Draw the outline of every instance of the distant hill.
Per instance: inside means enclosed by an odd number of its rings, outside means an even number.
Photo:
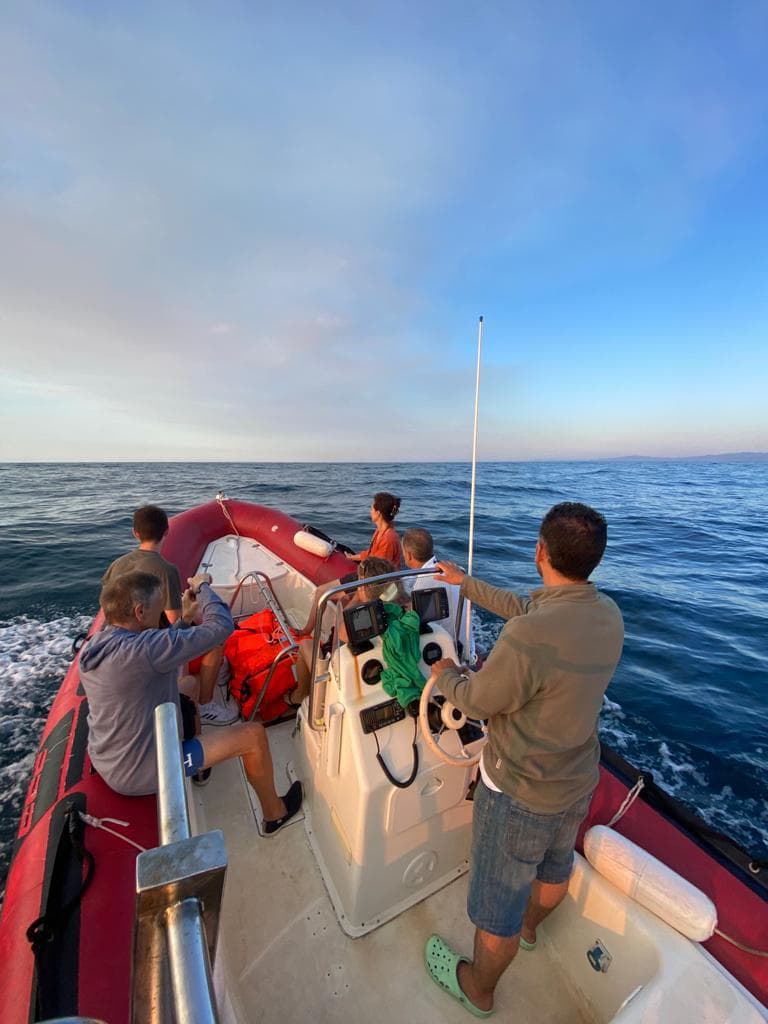
[[[650,460],[659,461],[701,461],[732,462],[768,462],[768,452],[739,452],[735,453],[726,453],[679,456],[647,456],[639,455],[618,457],[612,461],[636,461],[641,460],[646,461]]]

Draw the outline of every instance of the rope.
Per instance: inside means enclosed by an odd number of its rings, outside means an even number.
[[[743,944],[724,933],[718,929],[715,929],[715,934],[719,936],[741,950],[756,956],[764,957],[768,957],[768,950],[759,950]]]
[[[135,842],[126,836],[106,826],[103,822],[108,822],[125,827],[130,827],[130,823],[122,820],[110,818],[99,818],[81,811],[79,815],[83,822],[95,828],[98,828],[112,835],[135,848],[141,852],[146,852],[146,848]]]
[[[223,513],[231,525],[234,532],[239,538],[241,536],[229,512],[226,507],[226,497],[221,493],[217,494],[215,499],[221,508]]]
[[[645,778],[640,774],[635,785],[629,792],[616,813],[607,824],[607,827],[612,827],[629,809],[639,795],[645,784]]]

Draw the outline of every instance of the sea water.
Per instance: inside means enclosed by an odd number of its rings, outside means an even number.
[[[522,593],[540,585],[532,559],[538,525],[547,508],[560,500],[581,500],[601,510],[609,522],[609,545],[593,581],[618,602],[625,618],[626,640],[622,659],[606,698],[600,724],[601,738],[629,761],[651,772],[661,785],[762,859],[768,857],[768,706],[768,462],[630,460],[591,462],[487,463],[478,466],[475,533],[474,574]],[[470,470],[467,464],[129,464],[0,465],[2,542],[0,549],[0,884],[4,880],[36,747],[51,703],[70,660],[72,638],[87,628],[96,610],[100,576],[109,562],[132,547],[131,512],[138,505],[156,502],[172,513],[212,499],[216,492],[277,508],[358,549],[371,538],[370,503],[374,491],[387,490],[403,497],[397,527],[426,526],[434,535],[439,555],[467,564]],[[502,623],[480,611],[476,626],[478,646],[490,648]]]

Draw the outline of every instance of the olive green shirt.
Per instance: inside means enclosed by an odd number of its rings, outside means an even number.
[[[104,574],[101,581],[102,587],[110,580],[130,572],[143,572],[151,574],[159,578],[162,585],[164,598],[163,609],[167,611],[181,611],[181,587],[178,569],[155,551],[137,548],[113,561]]]
[[[616,603],[589,583],[541,587],[526,598],[466,576],[460,589],[467,599],[507,620],[486,662],[477,673],[448,667],[437,677],[437,686],[447,699],[473,718],[488,719],[488,742],[483,752],[483,766],[489,777],[502,792],[539,813],[559,813],[590,793],[598,781],[599,747],[596,728],[604,693],[619,662],[624,638],[623,620]]]

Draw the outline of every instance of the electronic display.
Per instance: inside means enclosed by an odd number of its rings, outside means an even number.
[[[422,624],[439,621],[448,617],[450,613],[448,598],[445,587],[414,589],[412,593],[412,601],[414,609],[417,613]]]
[[[379,598],[373,601],[349,607],[344,612],[344,620],[350,645],[359,644],[383,633],[386,628],[386,619],[382,602]]]
[[[397,701],[393,699],[365,709],[360,712],[361,723],[364,734],[368,734],[396,723],[404,719],[406,713]]]

